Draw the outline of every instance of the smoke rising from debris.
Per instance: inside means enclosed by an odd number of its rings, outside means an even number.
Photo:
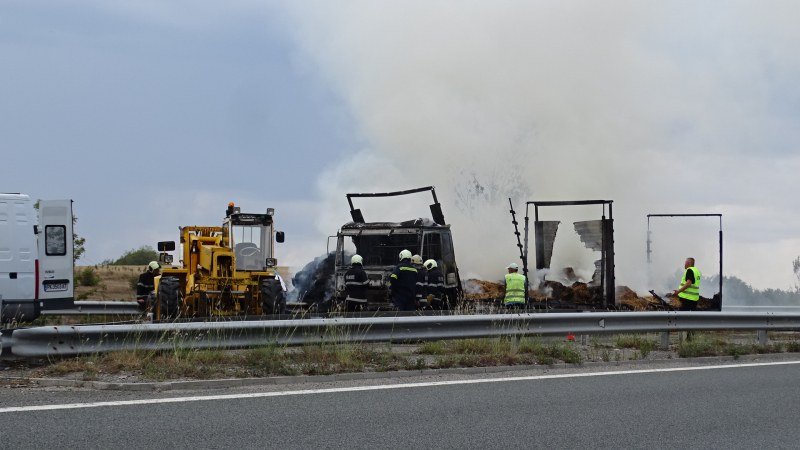
[[[789,229],[777,225],[780,237],[769,240],[756,229],[759,219],[798,224],[800,213],[783,208],[789,197],[774,195],[761,181],[790,184],[789,168],[800,168],[800,159],[794,154],[800,135],[779,97],[784,92],[800,97],[792,80],[800,71],[800,55],[789,42],[797,42],[797,8],[789,2],[767,6],[735,2],[713,10],[692,4],[621,2],[367,2],[305,3],[289,6],[288,15],[301,50],[350,106],[365,145],[321,177],[320,184],[325,209],[320,218],[320,230],[329,234],[349,219],[344,193],[396,190],[434,184],[453,232],[462,278],[500,279],[508,263],[519,260],[506,198],[511,197],[520,216],[524,215],[524,200],[614,199],[618,283],[650,289],[645,262],[645,214],[664,212],[734,212],[734,237],[727,242],[733,262],[726,267],[749,278],[783,280],[744,257],[752,248],[785,248]],[[659,238],[677,254],[654,271],[671,276],[689,253],[705,261],[716,261],[716,234],[703,235],[710,245],[681,247],[684,235],[664,230]],[[366,220],[399,220],[428,215],[427,200],[405,200],[363,206]],[[556,244],[554,264],[574,266],[577,273],[592,272],[595,255],[575,243]],[[550,218],[562,221],[558,240],[572,234],[571,221],[599,219],[599,210],[555,210]],[[789,282],[792,252],[782,251]],[[740,174],[753,182],[743,191]],[[755,148],[768,159],[752,154]],[[705,270],[713,274],[715,262]]]

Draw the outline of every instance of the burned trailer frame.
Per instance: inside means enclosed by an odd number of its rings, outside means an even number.
[[[544,222],[539,220],[539,207],[550,207],[602,205],[600,248],[601,257],[599,270],[600,274],[600,283],[603,294],[603,307],[607,308],[611,305],[615,305],[615,275],[613,227],[613,200],[578,200],[574,201],[526,201],[526,209],[524,235],[524,244],[522,250],[523,269],[526,280],[525,296],[527,305],[529,298],[529,289],[528,262],[530,230],[530,206],[534,205],[534,226],[536,269],[539,270],[549,268],[552,248],[546,251],[545,246],[547,239],[545,239],[546,232],[553,235],[549,240],[551,246],[554,241],[556,232],[559,222]],[[579,222],[575,222],[576,230],[583,240],[581,233],[577,228]],[[606,208],[608,208],[608,218],[606,218]],[[584,241],[585,245],[590,248],[588,242]]]
[[[652,234],[650,222],[650,218],[664,218],[717,217],[719,222],[718,238],[719,250],[718,248],[719,260],[719,297],[721,306],[723,287],[723,238],[722,213],[679,213],[677,214],[647,214],[647,237],[646,244],[647,264],[652,263]]]

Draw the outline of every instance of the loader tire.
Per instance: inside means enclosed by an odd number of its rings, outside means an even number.
[[[264,315],[282,314],[285,308],[286,300],[280,281],[276,279],[268,278],[269,279],[262,279],[260,288],[261,290],[262,310]]]
[[[180,280],[176,277],[162,277],[160,281],[156,300],[158,305],[159,313],[159,320],[166,320],[170,321],[176,319],[179,311],[180,289]]]

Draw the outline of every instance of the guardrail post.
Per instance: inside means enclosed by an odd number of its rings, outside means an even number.
[[[665,331],[661,333],[660,347],[664,350],[668,350],[669,349],[670,341],[670,335],[669,331]]]
[[[767,330],[757,330],[757,337],[759,345],[765,345],[769,342]]]
[[[582,334],[580,338],[580,341],[581,345],[585,346],[588,345],[589,336],[585,334]]]

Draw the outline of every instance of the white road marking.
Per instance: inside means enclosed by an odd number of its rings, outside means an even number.
[[[399,389],[427,387],[494,383],[573,378],[656,373],[754,367],[789,365],[800,364],[800,361],[783,361],[779,362],[751,363],[706,366],[629,370],[528,376],[427,382],[364,386],[286,391],[200,396],[193,396],[166,398],[99,402],[44,405],[40,405],[0,408],[0,413],[59,410],[103,407],[173,403],[222,400],[245,399],[302,395]]]

